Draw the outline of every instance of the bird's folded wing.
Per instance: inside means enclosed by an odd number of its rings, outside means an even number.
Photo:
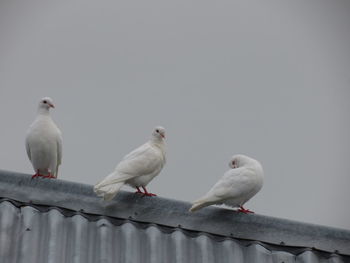
[[[122,182],[126,182],[125,181],[130,179],[134,177],[135,177],[135,175],[129,174],[121,174],[117,172],[114,172],[105,178],[95,186],[96,189],[104,187],[108,185],[115,184]]]
[[[145,144],[126,156],[116,167],[116,171],[109,176],[99,184],[100,187],[109,184],[113,184],[127,181],[128,180],[139,176],[152,174],[156,171],[160,170],[159,168],[163,166],[163,159],[161,153],[154,148],[146,144]]]
[[[122,174],[126,174],[138,176],[152,174],[162,166],[164,165],[164,159],[160,151],[155,148],[151,146],[143,147],[137,152],[135,152],[127,158],[125,158],[120,162],[116,168],[117,171]]]
[[[62,137],[60,133],[57,137],[57,166],[59,166],[62,162]]]
[[[31,160],[31,153],[29,144],[28,139],[27,137],[25,142],[26,150],[29,160]]]
[[[209,195],[221,200],[230,199],[238,197],[245,195],[250,192],[253,187],[253,182],[250,180],[249,175],[250,171],[243,167],[242,168],[238,168],[227,171],[223,177],[216,183],[208,193]]]

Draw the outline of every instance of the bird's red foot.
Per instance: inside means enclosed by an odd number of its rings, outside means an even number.
[[[142,186],[142,187],[144,191],[143,195],[146,196],[151,196],[149,197],[154,196],[158,196],[156,194],[150,193],[146,190],[146,188]]]
[[[137,188],[136,186],[137,192],[136,190],[135,195],[136,193],[143,194],[143,193],[138,186]]]
[[[47,175],[43,176],[44,178],[55,179],[57,178],[50,173]]]
[[[32,179],[38,177],[43,177],[45,176],[37,173],[35,174],[31,177]]]
[[[36,175],[35,173],[32,177],[32,179],[38,177],[43,177],[45,176],[41,174],[40,175],[39,170],[37,170]]]
[[[39,173],[39,171],[37,171],[37,173],[32,176],[32,179],[38,177],[47,178],[52,179],[50,178],[55,179],[57,178],[50,173],[47,175],[43,175]]]
[[[158,196],[156,194],[150,193],[143,193],[144,196]]]
[[[255,213],[254,212],[248,209],[246,209],[242,206],[241,205],[237,211],[245,214],[251,213]]]

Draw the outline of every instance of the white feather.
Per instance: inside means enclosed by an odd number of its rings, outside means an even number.
[[[27,154],[36,173],[38,170],[41,175],[48,175],[50,172],[53,176],[57,177],[58,172],[58,168],[61,163],[62,159],[62,137],[61,132],[53,121],[50,115],[49,111],[49,107],[45,107],[42,103],[44,101],[49,101],[53,106],[51,98],[43,98],[39,104],[37,117],[36,118],[29,128],[26,138],[25,143]]]
[[[193,202],[193,206],[189,210],[193,212],[207,206],[214,204],[225,204],[229,206],[236,207],[242,206],[258,192],[262,188],[263,182],[263,170],[261,165],[258,161],[243,155],[237,155],[232,158],[232,160],[236,160],[239,164],[240,167],[228,170],[220,180],[201,198]]]
[[[134,187],[146,186],[152,179],[160,173],[166,161],[165,154],[165,145],[164,140],[160,135],[153,133],[151,140],[136,149],[124,157],[120,163],[116,167],[114,172],[109,175],[93,187],[96,194],[102,197],[106,200],[111,200],[117,193],[124,184],[128,184]],[[156,127],[155,130],[160,129],[165,130],[160,127]],[[105,195],[109,195],[108,199]]]

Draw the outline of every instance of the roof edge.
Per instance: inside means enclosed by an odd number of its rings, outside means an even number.
[[[350,231],[337,228],[317,225],[255,214],[249,214],[235,213],[231,210],[215,207],[208,207],[195,213],[188,213],[191,203],[158,197],[142,197],[129,192],[121,191],[111,202],[105,202],[96,196],[91,185],[83,184],[61,180],[51,180],[38,178],[32,180],[30,175],[8,171],[0,170],[0,196],[22,202],[50,206],[54,206],[96,215],[100,215],[124,219],[130,219],[138,222],[151,223],[172,227],[180,227],[186,230],[205,232],[212,234],[242,239],[255,240],[272,244],[296,247],[307,247],[329,252],[350,255]]]

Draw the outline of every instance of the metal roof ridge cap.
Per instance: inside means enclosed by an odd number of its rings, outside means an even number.
[[[91,197],[99,199],[94,193],[91,185],[82,183],[76,182],[60,179],[56,180],[44,179],[31,179],[31,175],[22,173],[12,172],[13,171],[0,170],[0,182],[15,183],[19,183],[28,187],[40,187],[45,186],[45,190],[50,190],[73,194],[74,195],[88,195],[92,194]],[[309,227],[315,228],[326,228],[333,231],[338,232],[336,231],[347,232],[350,236],[350,230],[336,227],[305,222],[283,218],[281,218],[260,214],[246,215],[251,216],[266,220],[272,220],[276,222],[274,223],[302,224]],[[166,202],[171,202],[186,206],[186,207],[190,205],[190,202],[158,196],[156,198],[157,201]],[[200,214],[206,210],[221,210],[234,212],[232,209],[221,208],[217,206],[213,206],[211,207],[207,207],[195,213],[189,213],[193,215]],[[133,196],[133,193],[128,191],[120,191],[120,195],[126,195]],[[117,198],[112,201],[117,201]]]
[[[129,192],[121,191],[112,202],[104,202],[94,194],[91,185],[83,184],[63,180],[35,179],[31,180],[30,175],[0,170],[0,182],[6,183],[0,186],[0,190],[2,189],[5,196],[23,201],[33,200],[34,203],[52,206],[59,206],[78,211],[82,209],[87,213],[95,214],[127,219],[131,216],[135,221],[153,223],[175,227],[180,225],[184,229],[240,238],[253,239],[277,244],[283,242],[289,245],[302,246],[314,246],[324,250],[328,246],[333,248],[327,251],[334,251],[335,244],[331,245],[330,239],[341,245],[340,252],[350,254],[350,249],[345,249],[346,245],[350,245],[350,231],[343,229],[307,223],[261,215],[244,215],[240,213],[235,213],[231,210],[214,207],[207,207],[195,213],[188,212],[191,203],[160,197],[151,198],[147,197],[143,198]],[[9,188],[8,184],[13,184],[14,188]],[[37,191],[31,191],[33,187]],[[320,240],[314,242],[315,238]]]

